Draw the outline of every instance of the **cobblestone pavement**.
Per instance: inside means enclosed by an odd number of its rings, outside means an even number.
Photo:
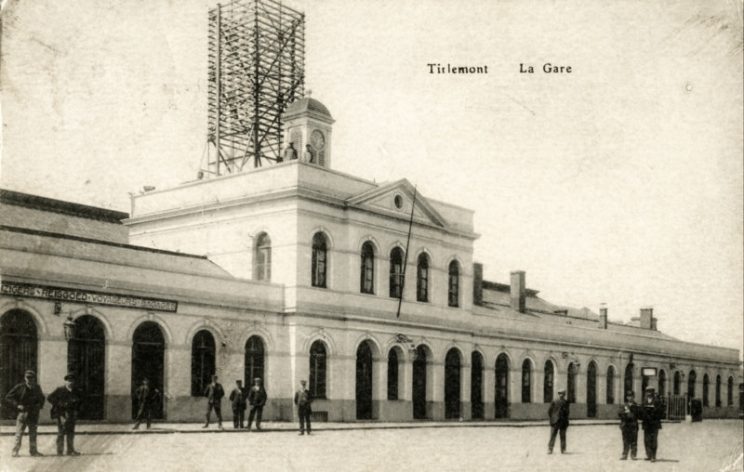
[[[487,427],[426,427],[399,429],[356,428],[350,429],[322,429],[325,425],[318,425],[312,436],[299,436],[286,424],[269,432],[255,433],[232,432],[223,434],[211,432],[202,433],[189,428],[167,434],[136,434],[110,431],[106,434],[80,434],[77,439],[77,448],[84,454],[79,457],[29,457],[26,437],[20,458],[10,457],[13,438],[7,435],[0,436],[0,471],[122,471],[175,472],[260,470],[265,471],[375,471],[379,470],[410,471],[642,471],[742,471],[743,421],[727,420],[688,424],[665,424],[659,436],[659,459],[655,464],[645,461],[618,461],[622,446],[619,428],[614,425],[599,424],[570,427],[568,433],[568,454],[546,455],[547,426],[506,427],[492,424]],[[39,437],[39,450],[50,455],[55,450],[53,434],[44,434]],[[642,430],[639,435],[639,456],[643,457]]]

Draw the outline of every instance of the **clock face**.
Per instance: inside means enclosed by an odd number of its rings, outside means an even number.
[[[317,150],[322,150],[325,145],[325,138],[323,133],[319,130],[314,130],[311,135],[310,141],[313,147]]]

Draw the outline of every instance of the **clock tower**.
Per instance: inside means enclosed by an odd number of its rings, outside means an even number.
[[[322,103],[315,99],[308,96],[290,103],[282,117],[285,126],[284,139],[284,150],[292,143],[298,154],[299,158],[319,166],[330,168],[331,158],[331,140],[333,119],[329,111]]]

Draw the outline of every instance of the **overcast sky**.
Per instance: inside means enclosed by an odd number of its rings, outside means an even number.
[[[484,263],[486,278],[507,283],[509,270],[526,270],[527,284],[553,303],[598,309],[599,303],[607,302],[611,320],[628,321],[642,306],[653,305],[661,330],[685,340],[743,348],[742,258],[742,13],[739,1],[597,2],[569,1],[402,1],[298,0],[285,3],[306,12],[306,84],[334,115],[333,168],[380,182],[408,178],[423,195],[476,210],[476,260]],[[64,1],[3,2],[2,63],[3,150],[0,171],[6,188],[129,212],[128,194],[148,184],[163,188],[194,178],[204,154],[206,138],[207,11],[216,1]],[[487,74],[467,76],[429,74],[428,63],[489,67]],[[545,62],[572,67],[572,74],[543,74],[541,68]],[[534,66],[536,74],[519,74],[520,63]]]

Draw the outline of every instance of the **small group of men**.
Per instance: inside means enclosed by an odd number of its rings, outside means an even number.
[[[634,400],[635,396],[633,391],[627,392],[625,402],[619,409],[620,427],[622,433],[623,451],[620,460],[627,460],[629,451],[632,461],[636,459],[637,451],[638,421],[642,422],[644,433],[644,443],[647,461],[655,462],[658,445],[658,432],[661,427],[661,419],[663,415],[663,407],[653,387],[647,387],[642,405],[638,405]],[[551,430],[548,446],[548,454],[552,454],[557,434],[560,434],[560,453],[566,453],[566,432],[569,425],[569,403],[565,398],[566,390],[559,390],[559,399],[552,401],[548,411]]]
[[[294,142],[289,142],[284,152],[284,158],[279,158],[277,162],[282,162],[282,160],[298,160],[298,151],[294,146]],[[310,163],[315,163],[315,152],[310,144],[306,144],[304,153],[303,154],[303,161]]]
[[[17,412],[15,440],[12,452],[12,457],[18,457],[24,432],[28,428],[30,456],[44,456],[37,449],[37,431],[40,412],[47,399],[52,406],[51,411],[51,418],[56,421],[58,430],[56,443],[57,455],[63,455],[65,442],[67,446],[67,455],[76,456],[81,454],[74,447],[75,425],[82,398],[75,386],[75,376],[71,373],[64,377],[65,384],[55,389],[46,399],[36,378],[36,374],[32,369],[24,372],[24,382],[17,385],[10,390],[5,397],[6,405]]]
[[[246,430],[251,431],[254,419],[256,423],[256,430],[261,431],[262,412],[267,400],[267,394],[260,377],[256,377],[253,381],[253,386],[247,390],[243,387],[241,380],[236,380],[236,386],[231,392],[229,397],[233,414],[233,425],[235,429],[244,429],[244,419],[247,406],[251,406]],[[218,429],[224,429],[222,424],[221,403],[225,395],[224,389],[218,381],[218,375],[213,375],[210,383],[205,389],[204,395],[207,399],[206,421],[202,428],[208,428],[210,423],[212,410],[217,415]]]

